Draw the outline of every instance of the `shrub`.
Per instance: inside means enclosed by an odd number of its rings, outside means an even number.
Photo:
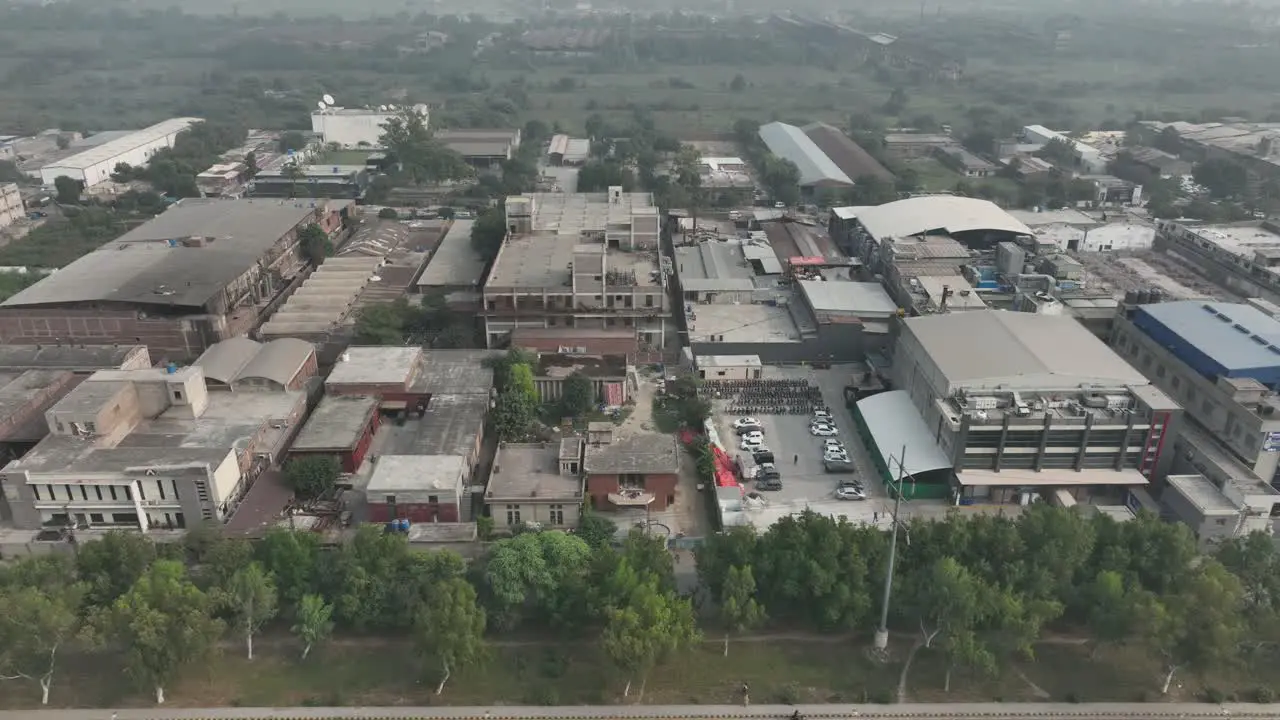
[[[1261,686],[1252,691],[1254,702],[1261,704],[1271,704],[1275,702],[1275,693],[1270,687]]]

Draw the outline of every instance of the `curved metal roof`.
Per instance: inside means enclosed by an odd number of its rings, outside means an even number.
[[[1024,235],[1033,235],[1031,229],[990,201],[949,195],[926,195],[896,201],[877,206],[859,208],[855,216],[874,238],[905,237],[932,232],[945,232],[949,234],[980,230],[1000,231]]]
[[[262,348],[262,344],[246,337],[234,337],[219,342],[211,346],[195,361],[194,365],[201,367],[206,378],[227,384],[233,382],[244,368],[258,355]]]
[[[240,372],[236,379],[255,378],[263,378],[282,385],[288,385],[298,371],[307,361],[314,349],[310,343],[293,338],[280,338],[266,343],[256,355]]]
[[[771,122],[760,127],[758,133],[762,140],[773,154],[793,162],[800,171],[800,185],[804,186],[825,183],[852,186],[853,182],[800,128],[782,122]]]

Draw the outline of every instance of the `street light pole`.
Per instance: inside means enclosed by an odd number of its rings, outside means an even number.
[[[894,508],[892,518],[891,541],[884,584],[880,623],[875,633],[874,642],[875,651],[883,653],[887,651],[888,641],[888,630],[887,626],[896,554],[900,508],[902,499],[905,470],[905,456],[906,448],[904,444],[899,459],[899,470]]]

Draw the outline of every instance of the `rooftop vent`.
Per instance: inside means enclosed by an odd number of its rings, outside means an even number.
[[[1233,327],[1239,332],[1246,334],[1250,334],[1249,329],[1244,326],[1240,324],[1234,324]]]

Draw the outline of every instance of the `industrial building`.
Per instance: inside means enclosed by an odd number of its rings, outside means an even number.
[[[515,531],[527,525],[557,529],[577,528],[584,499],[584,483],[582,471],[584,440],[578,437],[567,437],[552,443],[500,443],[484,495],[487,514],[494,519],[494,526]]]
[[[1160,502],[1164,516],[1186,524],[1196,537],[1202,551],[1211,552],[1221,543],[1256,532],[1272,533],[1273,514],[1280,500],[1280,492],[1263,483],[1236,484],[1230,483],[1220,486],[1199,473],[1187,475],[1169,475]]]
[[[131,370],[148,368],[152,365],[150,355],[146,347],[139,345],[75,345],[58,343],[51,345],[36,345],[6,344],[0,345],[0,372],[22,372],[28,370],[64,370],[79,374],[91,374],[99,370]]]
[[[382,455],[378,459],[365,490],[369,521],[386,522],[404,518],[412,523],[456,523],[470,520],[470,502],[468,467],[465,459],[457,456],[419,455]]]
[[[292,338],[283,338],[264,343],[241,337],[235,337],[216,343],[203,353],[192,365],[202,368],[208,389],[238,392],[304,390],[308,381],[317,375],[318,366],[315,349],[311,344]]]
[[[311,112],[312,132],[319,134],[325,144],[335,143],[345,148],[367,147],[378,148],[382,146],[381,141],[385,123],[391,119],[400,115],[402,111],[411,109],[422,117],[425,124],[429,124],[430,113],[428,106],[419,104],[409,108],[399,108],[395,106],[382,106],[375,108],[358,108],[328,107]]]
[[[959,142],[954,138],[946,134],[908,133],[890,133],[885,135],[884,142],[885,150],[889,157],[901,161],[933,156],[937,150],[959,146]]]
[[[146,345],[155,356],[191,360],[218,341],[247,334],[261,322],[262,315],[306,266],[298,244],[298,231],[314,223],[332,235],[344,226],[351,201],[323,200],[268,201],[188,199],[0,303],[0,339],[7,343],[110,343]]]
[[[962,503],[984,502],[1026,504],[1037,494],[1064,505],[1082,503],[1122,505],[1129,501],[1124,489],[1143,486],[1163,478],[1173,461],[1172,439],[1183,413],[1178,405],[1073,318],[987,310],[905,319],[893,357],[894,390],[859,401],[857,411],[880,456],[881,470],[893,480],[904,444],[908,468],[919,487]]]
[[[1073,139],[1062,133],[1050,130],[1040,125],[1030,125],[1023,128],[1021,134],[1022,141],[1029,145],[1042,146],[1055,141],[1066,144],[1074,150],[1074,158],[1072,167],[1065,169],[1086,174],[1098,174],[1105,173],[1109,158],[1105,156],[1098,149],[1079,141]]]
[[[249,195],[260,198],[293,198],[297,197],[359,199],[363,198],[371,179],[365,165],[302,164],[288,163],[274,168],[261,170],[254,175],[247,185]]]
[[[434,137],[449,149],[459,154],[470,166],[483,170],[499,170],[503,162],[511,160],[519,149],[522,134],[520,129],[441,129],[434,132]]]
[[[1280,321],[1264,310],[1265,303],[1240,304],[1198,301],[1183,301],[1132,306],[1114,325],[1110,344],[1155,384],[1188,408],[1187,421],[1174,440],[1177,453],[1176,472],[1201,475],[1234,502],[1240,514],[1270,516],[1272,504],[1280,503],[1280,494],[1271,487],[1280,481],[1280,338]],[[1246,509],[1239,497],[1272,498],[1267,503],[1251,501]]]
[[[290,461],[302,458],[323,457],[332,459],[339,465],[344,473],[355,473],[364,461],[380,423],[379,402],[377,398],[364,396],[326,396],[319,403],[308,419],[289,450]]]
[[[53,186],[57,177],[68,177],[81,183],[86,189],[107,181],[117,164],[124,163],[133,166],[145,166],[159,150],[171,148],[180,133],[195,124],[203,121],[198,118],[173,118],[156,124],[144,129],[127,133],[78,153],[53,162],[40,168],[40,179],[44,185]]]
[[[818,122],[803,126],[802,131],[825,156],[829,159],[848,177],[855,181],[864,177],[872,177],[892,184],[896,179],[894,175],[869,153],[840,129],[825,123]]]
[[[443,294],[449,307],[462,310],[479,310],[481,296],[480,291],[486,267],[485,261],[476,251],[471,241],[471,235],[475,220],[455,219],[438,243],[416,283],[416,292],[420,294]]]
[[[564,134],[558,134],[553,136],[550,142],[548,154],[551,164],[559,166],[578,166],[583,164],[590,158],[590,138],[574,138]]]
[[[384,260],[379,256],[351,255],[325,258],[322,263],[289,297],[285,302],[258,330],[263,338],[296,337],[311,339],[318,343],[325,342],[339,327],[351,317],[357,299],[363,290],[372,282]]]
[[[1175,253],[1186,260],[1188,265],[1214,283],[1244,297],[1261,297],[1273,303],[1280,303],[1280,225],[1270,220],[1221,225],[1190,225],[1171,220],[1159,220],[1156,226],[1154,249]]]
[[[25,206],[20,193],[19,186],[15,183],[0,183],[0,230],[26,218]]]
[[[669,272],[658,252],[659,212],[648,193],[625,193],[617,186],[602,194],[535,193],[507,198],[505,206],[508,235],[492,264],[482,290],[486,342],[489,347],[504,347],[516,328],[635,328],[644,346],[660,350],[665,344],[666,319],[670,310],[666,289]]]
[[[554,328],[518,328],[512,332],[510,344],[512,348],[519,348],[539,353],[553,353],[594,356],[619,356],[627,358],[631,362],[635,362],[640,348],[637,334],[634,329],[594,329],[588,328],[576,329]]]
[[[96,372],[44,413],[49,435],[18,461],[8,463],[0,476],[4,496],[16,527],[29,531],[44,528],[122,528],[142,530],[183,528],[206,520],[221,521],[228,519],[260,474],[281,459],[307,409],[304,392],[209,393],[200,367],[170,368]]]
[[[825,325],[842,326],[859,326],[863,334],[889,336],[891,319],[898,315],[899,308],[878,282],[863,282],[812,280],[801,280],[797,282],[800,291],[800,295],[820,328]]]
[[[773,122],[760,126],[758,135],[772,154],[790,161],[796,165],[800,174],[799,184],[803,193],[810,194],[821,188],[839,189],[852,187],[855,182],[837,165],[832,161],[804,131],[795,126],[779,122]]]

